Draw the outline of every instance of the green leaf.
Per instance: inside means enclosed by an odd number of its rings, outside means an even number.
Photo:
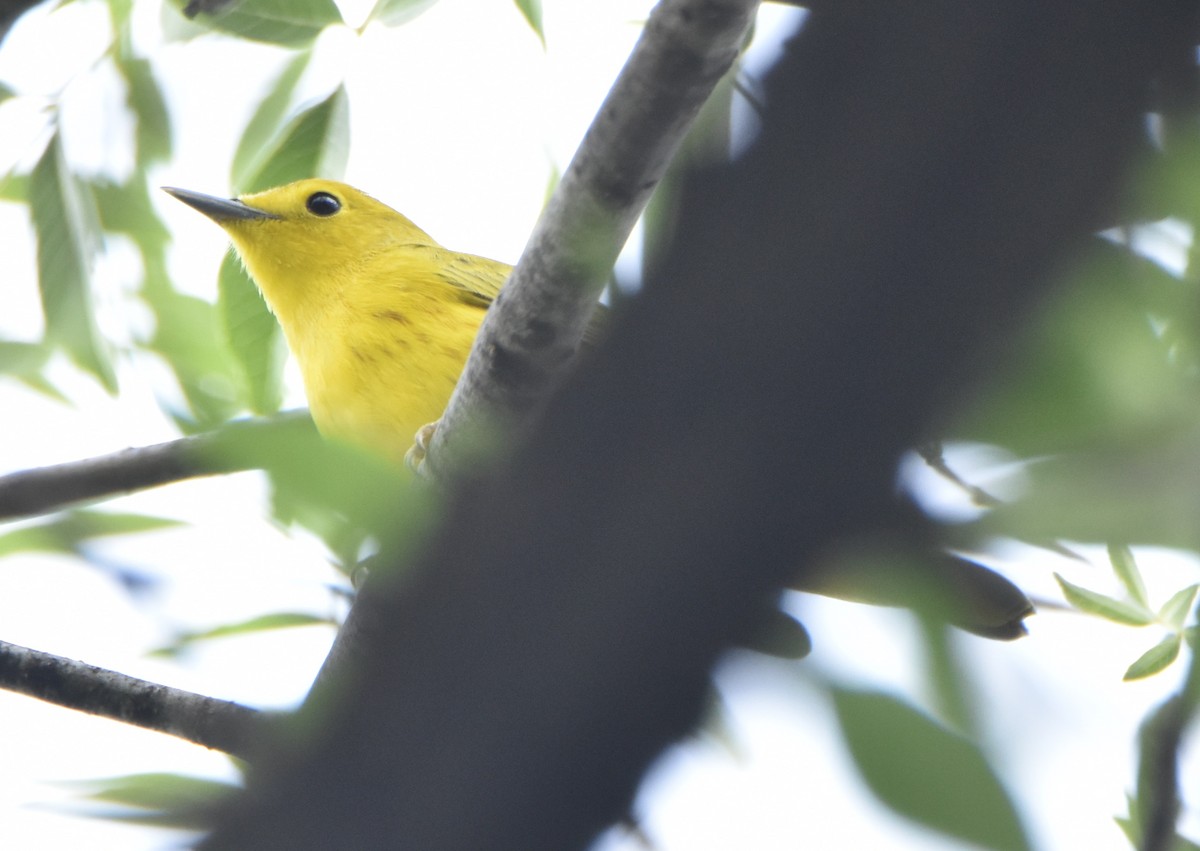
[[[1143,679],[1158,673],[1170,665],[1178,656],[1183,637],[1179,634],[1173,634],[1168,636],[1142,655],[1128,668],[1123,677],[1124,681]]]
[[[169,644],[151,651],[149,655],[171,657],[177,655],[189,646],[198,642],[287,628],[316,625],[336,625],[330,618],[304,613],[286,612],[264,615],[236,623],[227,624],[206,630],[181,633]]]
[[[0,103],[15,96],[16,94],[15,90],[3,82],[0,82]]]
[[[61,782],[57,785],[81,790],[81,798],[88,801],[119,806],[120,810],[106,809],[98,813],[93,807],[81,807],[68,803],[58,806],[74,815],[193,830],[211,828],[210,808],[239,789],[237,785],[215,780],[170,773],[143,773],[103,779]]]
[[[11,376],[37,392],[61,402],[68,402],[67,397],[49,382],[42,373],[51,353],[47,347],[41,344],[6,341],[0,341],[0,372]]]
[[[128,21],[132,11],[133,4],[133,0],[107,0],[112,24],[114,30],[119,30],[123,28]]]
[[[68,169],[56,133],[32,172],[30,184],[30,204],[38,246],[37,257],[42,305],[45,316],[47,341],[63,348],[79,366],[97,377],[109,392],[117,392],[116,377],[109,350],[96,325],[90,287],[91,266],[100,240],[98,219],[91,196],[85,192]]]
[[[880,693],[834,688],[833,693],[835,708],[847,747],[866,783],[877,797],[897,813],[950,836],[985,848],[1017,851],[1031,847],[1011,799],[976,745],[942,728],[930,718],[897,699]]]
[[[282,185],[299,179],[320,176],[338,179],[344,171],[349,147],[349,129],[348,100],[344,87],[340,86],[325,99],[303,110],[294,117],[272,148],[272,154],[262,167],[247,183],[245,191],[253,192]]]
[[[1159,612],[1159,621],[1176,631],[1181,631],[1195,601],[1200,585],[1193,584],[1175,593],[1161,608]]]
[[[96,191],[106,229],[130,234],[142,252],[145,275],[141,296],[154,315],[155,325],[153,335],[139,344],[163,358],[174,373],[188,405],[188,410],[179,410],[177,405],[160,399],[160,404],[185,433],[211,429],[248,407],[241,401],[246,395],[243,375],[229,348],[217,307],[203,299],[177,292],[170,282],[166,268],[165,248],[170,236],[156,215],[144,181],[136,180],[125,186],[97,186]]]
[[[435,503],[428,491],[376,456],[338,442],[322,440],[309,419],[285,429],[271,429],[266,437],[262,429],[226,428],[220,431],[222,438],[205,463],[241,469],[251,467],[264,469],[271,479],[273,508],[282,523],[302,522],[327,539],[341,541],[346,547],[334,547],[348,565],[354,563],[363,533],[375,536],[381,548],[406,546],[423,539],[418,530],[426,528]],[[346,530],[349,525],[362,531],[357,535]]]
[[[253,176],[262,169],[267,160],[275,153],[282,138],[281,126],[299,80],[312,57],[312,51],[301,52],[287,64],[259,105],[243,133],[234,156],[231,168],[231,185],[236,192],[240,192],[251,183]]]
[[[1135,603],[1144,608],[1149,609],[1149,603],[1144,583],[1131,550],[1127,545],[1109,543],[1108,548],[1108,555],[1114,571],[1129,595]]]
[[[436,0],[378,0],[367,18],[368,22],[378,22],[386,26],[396,26],[404,24],[418,16],[433,6]]]
[[[217,307],[199,298],[178,293],[165,284],[143,289],[143,298],[154,313],[156,324],[154,335],[144,345],[161,356],[174,372],[191,412],[167,410],[183,431],[192,432],[207,430],[225,422],[244,407],[239,400],[245,395],[242,372],[228,347]]]
[[[149,62],[145,59],[118,55],[117,66],[127,83],[127,102],[136,118],[136,159],[140,168],[169,159],[173,145],[171,125],[164,96]]]
[[[218,305],[226,337],[245,381],[248,406],[257,414],[275,413],[282,402],[282,378],[286,355],[286,348],[280,326],[268,309],[259,291],[232,250],[222,260],[218,281]]]
[[[1132,847],[1136,848],[1140,845],[1143,828],[1140,819],[1136,798],[1126,791],[1127,817],[1115,817],[1116,822],[1123,832]]]
[[[1100,616],[1118,623],[1141,626],[1154,622],[1154,614],[1145,608],[1091,591],[1070,583],[1055,572],[1054,575],[1069,603],[1081,611]]]
[[[57,401],[69,404],[69,399],[42,374],[52,352],[49,348],[42,344],[10,341],[0,341],[0,374],[6,374],[33,390]]]
[[[515,0],[516,5],[545,48],[546,44],[543,23],[542,5],[541,0]]]
[[[0,373],[21,376],[39,372],[45,364],[50,353],[46,347],[37,343],[30,343],[6,341],[0,341]]]
[[[185,5],[184,0],[171,0],[172,6],[197,22],[221,31],[252,40],[292,47],[309,46],[327,26],[344,22],[334,0],[245,0],[235,3],[192,2]]]
[[[48,552],[79,553],[81,545],[93,538],[160,530],[183,525],[181,521],[133,513],[114,513],[85,510],[75,510],[62,513],[50,519],[32,523],[0,535],[0,557],[19,552]]]
[[[21,174],[11,171],[0,178],[0,200],[26,203],[29,198],[30,178],[29,174]]]
[[[1195,423],[1194,385],[1188,370],[1178,368],[1146,313],[1176,321],[1189,320],[1188,289],[1160,266],[1118,245],[1097,238],[1072,276],[1012,346],[1014,354],[968,420],[955,432],[970,439],[1003,445],[1020,456],[1031,457],[1094,446],[1103,441],[1135,440],[1148,430],[1160,441],[1164,423]],[[1108,539],[1141,540],[1133,535],[1109,533]],[[1078,503],[1060,506],[1057,515],[1078,510]],[[1127,503],[1126,495],[1117,487],[1111,497]]]

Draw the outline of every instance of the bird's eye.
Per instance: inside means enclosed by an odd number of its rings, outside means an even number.
[[[317,216],[324,217],[328,217],[333,215],[340,211],[341,207],[341,203],[336,197],[329,193],[325,192],[316,192],[308,197],[306,203],[306,207],[309,212]]]

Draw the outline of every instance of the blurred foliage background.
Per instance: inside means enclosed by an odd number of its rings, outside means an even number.
[[[0,304],[0,387],[7,420],[23,419],[29,394],[83,411],[101,392],[138,417],[155,407],[156,429],[129,434],[129,444],[208,432],[242,418],[274,416],[298,400],[279,329],[237,261],[228,254],[211,280],[172,261],[172,239],[193,239],[169,227],[156,188],[161,181],[237,195],[313,175],[340,178],[376,169],[368,155],[411,134],[442,140],[441,117],[409,108],[407,93],[430,85],[485,86],[477,71],[456,81],[447,68],[413,68],[397,50],[394,67],[338,72],[354,44],[419,27],[437,4],[429,0],[383,0],[354,9],[325,0],[192,1],[69,0],[41,5],[9,32],[0,52],[61,49],[28,41],[85,27],[103,42],[55,89],[22,88],[18,74],[0,76],[0,125],[35,127],[0,159],[5,254],[11,271]],[[1119,667],[1131,680],[1157,676],[1194,711],[1195,551],[1200,548],[1200,282],[1194,260],[1200,154],[1195,120],[1200,104],[1182,96],[1148,122],[1146,154],[1126,212],[1100,224],[1089,254],[1069,268],[1009,354],[987,363],[988,382],[947,417],[940,476],[909,458],[902,481],[939,520],[955,547],[1002,566],[1049,609],[1067,605],[1113,623],[1156,629]],[[1050,817],[1021,811],[1031,797],[1003,784],[994,764],[998,745],[967,646],[939,626],[918,624],[914,693],[902,701],[876,684],[865,687],[819,660],[797,677],[826,696],[849,755],[871,791],[892,810],[951,839],[992,848],[1030,848]],[[353,453],[325,446],[310,431],[290,429],[232,450],[271,476],[261,519],[304,541],[319,540],[329,561],[349,573],[370,537],[415,541],[432,516],[425,499]],[[103,540],[115,536],[149,536],[180,524],[178,518],[115,503],[11,520],[0,530],[0,570],[16,570],[30,552],[59,553],[108,572],[134,598],[155,582],[155,566],[133,570],[104,558]],[[184,184],[203,139],[180,144],[178,112],[189,108],[187,86],[204,86],[205,63],[246,64],[240,87],[212,93],[247,108],[218,186]],[[196,644],[338,620],[350,579],[331,571],[319,581],[326,609],[244,611],[207,624],[167,623],[159,633],[158,656],[180,660]],[[743,143],[758,115],[755,74],[739,68],[714,98],[676,169]],[[474,171],[434,177],[452,212],[489,223],[508,217],[525,230],[565,161],[539,150],[545,168],[505,217],[505,186],[489,186],[497,201],[476,197]],[[150,823],[189,825],[174,811],[212,789],[158,774],[101,783],[87,794]],[[525,39],[521,62],[555,46],[538,0],[501,5],[514,22],[502,36]],[[1142,777],[1127,777],[1128,809],[1093,813],[1098,823],[1116,816],[1136,843],[1142,811],[1157,806],[1146,749]],[[97,452],[48,434],[49,450],[22,451],[23,430],[8,428],[8,470]],[[649,258],[669,235],[673,180],[669,177],[647,216],[644,248]],[[787,620],[771,650],[782,657],[807,651],[807,637]],[[489,134],[508,132],[491,116],[480,115],[463,150],[486,149]],[[1188,568],[1157,579],[1155,547],[1181,552]],[[357,112],[388,114],[390,134],[353,132]],[[178,59],[192,44],[235,45],[225,54],[208,48],[200,65],[187,68]],[[636,293],[637,251],[616,292]],[[947,479],[951,472],[999,497],[989,501]],[[408,177],[425,169],[398,156],[389,164]],[[390,177],[364,187],[390,202]],[[617,23],[635,37],[642,17],[629,15]],[[805,616],[811,604],[788,599],[788,612]],[[450,62],[466,61],[455,44],[444,45]],[[1096,743],[1100,748],[1127,748],[1129,738]],[[718,701],[710,733],[723,730]],[[1053,568],[1012,566],[1022,557]],[[1144,698],[1145,716],[1155,719],[1155,700]],[[19,304],[37,303],[34,322]]]

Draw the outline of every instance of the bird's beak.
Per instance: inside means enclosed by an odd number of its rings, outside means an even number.
[[[233,221],[276,219],[281,218],[276,215],[248,205],[237,199],[229,199],[172,187],[161,187],[169,194],[201,212],[218,223]]]

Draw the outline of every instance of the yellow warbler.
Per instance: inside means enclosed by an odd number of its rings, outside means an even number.
[[[419,428],[441,417],[486,310],[511,272],[510,265],[445,249],[402,214],[348,185],[328,180],[310,179],[232,200],[169,187],[165,190],[211,218],[229,234],[239,255],[279,321],[301,369],[314,421],[324,434],[350,441],[399,462]],[[1004,579],[976,565],[946,564],[913,572],[944,590],[931,600],[912,586],[911,576],[893,576],[895,570],[834,570],[811,576],[805,590],[873,602],[931,608],[934,615],[986,636],[1008,639],[1024,633],[1021,621],[1032,610],[1026,597]]]
[[[399,462],[418,428],[440,418],[461,371],[485,312],[512,270],[510,266],[490,259],[447,250],[405,216],[353,187],[331,180],[309,179],[232,200],[169,187],[164,190],[211,218],[228,233],[242,261],[280,323],[289,347],[299,363],[313,419],[323,434],[350,441]]]

